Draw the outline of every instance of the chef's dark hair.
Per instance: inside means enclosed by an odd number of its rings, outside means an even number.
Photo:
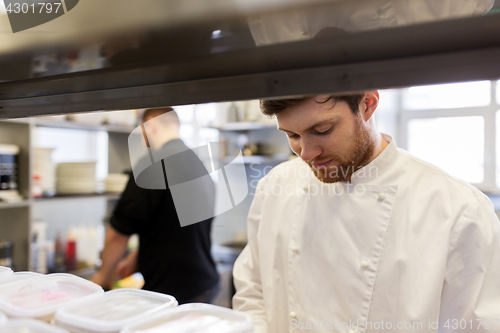
[[[142,124],[151,118],[154,118],[164,114],[168,113],[170,117],[169,118],[174,121],[178,124],[180,124],[180,121],[178,116],[176,112],[172,107],[163,107],[159,108],[150,108],[146,109],[142,115]]]
[[[260,103],[261,110],[263,114],[271,118],[275,116],[282,111],[287,108],[293,106],[299,105],[310,99],[315,97],[309,96],[305,96],[307,97],[272,100],[261,100]],[[316,100],[316,102],[322,104],[326,103],[331,100],[333,100],[335,104],[339,101],[343,101],[347,103],[355,116],[359,113],[359,105],[364,95],[362,92],[357,94],[336,96],[330,96],[322,100]]]

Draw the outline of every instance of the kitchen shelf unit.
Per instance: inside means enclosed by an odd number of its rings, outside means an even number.
[[[106,131],[108,135],[108,172],[113,173],[118,173],[130,168],[130,162],[128,156],[128,135],[135,128],[130,126],[108,125],[93,125],[68,121],[53,121],[45,119],[27,118],[0,121],[0,143],[14,144],[20,147],[20,152],[18,160],[19,190],[24,200],[17,202],[0,202],[0,234],[2,239],[13,242],[13,263],[15,270],[28,270],[30,261],[30,245],[31,223],[33,219],[32,211],[35,205],[56,202],[67,203],[71,201],[75,201],[93,198],[100,198],[107,201],[110,206],[119,198],[119,194],[109,193],[102,193],[33,198],[31,191],[31,183],[33,167],[33,154],[35,142],[33,136],[36,127],[64,128],[69,129],[95,131]]]
[[[64,195],[57,195],[52,197],[48,197],[34,198],[34,202],[49,202],[73,200],[93,198],[104,198],[108,200],[118,200],[120,197],[120,195],[116,193],[94,193],[92,194],[86,194]]]
[[[235,122],[225,124],[221,126],[216,126],[210,127],[219,130],[219,142],[225,142],[235,144],[243,135],[246,139],[247,143],[251,144],[256,143],[260,144],[271,141],[274,144],[265,148],[265,154],[260,153],[255,155],[243,155],[243,164],[270,164],[275,165],[288,160],[291,154],[287,141],[284,135],[278,131],[275,124],[270,123],[248,122]],[[234,160],[238,151],[238,143],[225,149],[233,148],[226,156],[222,155],[219,161],[223,164],[227,164]]]
[[[27,207],[31,204],[29,200],[21,200],[23,201],[15,202],[0,202],[0,209],[4,209],[20,207]]]
[[[243,156],[243,164],[263,163],[268,164],[278,164],[282,162],[286,161],[289,159],[289,155],[285,153],[276,153],[278,154],[268,155],[255,155]],[[233,160],[237,156],[227,156],[222,159],[223,164],[227,164]],[[239,163],[236,160],[235,163]]]
[[[228,123],[222,126],[218,126],[208,127],[216,129],[222,132],[229,131],[246,131],[261,130],[265,130],[276,129],[276,125],[272,124],[265,124],[257,122],[231,122],[233,123]]]

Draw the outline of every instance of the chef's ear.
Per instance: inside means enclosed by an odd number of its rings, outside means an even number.
[[[374,113],[378,105],[379,101],[379,95],[378,91],[369,91],[371,92],[366,92],[361,102],[360,107],[360,111],[364,121],[366,121],[370,120]]]

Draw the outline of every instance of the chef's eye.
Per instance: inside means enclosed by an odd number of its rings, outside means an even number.
[[[296,139],[300,137],[298,134],[287,134],[288,137],[294,139]]]
[[[324,131],[315,131],[314,134],[321,135],[325,135],[331,132],[333,128],[333,126]]]

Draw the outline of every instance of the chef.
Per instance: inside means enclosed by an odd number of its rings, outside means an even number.
[[[280,164],[259,181],[248,217],[248,244],[235,263],[234,279],[237,292],[233,299],[234,308],[252,315],[258,333],[297,332],[439,332],[500,332],[500,224],[490,200],[476,188],[413,156],[398,147],[394,139],[378,131],[373,117],[380,99],[377,90],[359,94],[333,97],[319,96],[261,102],[263,114],[276,117],[278,128],[287,135],[291,148],[299,158]]]

